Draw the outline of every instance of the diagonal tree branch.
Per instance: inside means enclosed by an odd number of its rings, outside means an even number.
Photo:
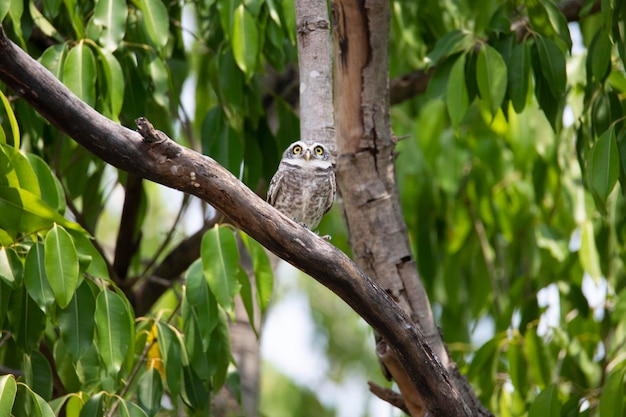
[[[231,219],[234,224],[271,251],[306,273],[337,294],[374,328],[394,350],[411,381],[423,395],[427,407],[434,416],[460,416],[472,414],[463,401],[448,374],[411,320],[386,292],[368,277],[343,253],[323,239],[289,219],[261,199],[223,167],[210,158],[176,144],[161,132],[155,132],[145,119],[138,119],[138,125],[143,135],[112,122],[78,99],[49,72],[8,39],[0,25],[0,79],[51,123],[104,161],[133,174],[194,195],[208,202]]]

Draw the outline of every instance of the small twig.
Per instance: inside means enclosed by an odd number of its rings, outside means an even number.
[[[406,406],[402,396],[394,391],[380,386],[371,381],[368,381],[369,388],[372,393],[382,400],[401,410],[406,414],[410,414],[408,409]]]

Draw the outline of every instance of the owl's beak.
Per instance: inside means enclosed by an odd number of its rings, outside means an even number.
[[[304,158],[307,162],[310,161],[311,157],[311,151],[307,149],[304,154]]]

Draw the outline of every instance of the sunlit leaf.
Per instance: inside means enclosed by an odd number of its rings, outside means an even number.
[[[475,41],[471,33],[459,30],[455,30],[447,33],[447,34],[437,41],[433,50],[427,56],[431,64],[437,64],[441,59],[462,51],[465,51],[473,45]]]
[[[13,248],[0,247],[0,278],[12,288],[16,288],[20,286],[22,282],[24,268],[21,260]]]
[[[234,15],[231,35],[232,41],[233,53],[237,64],[249,79],[253,74],[256,64],[257,57],[259,52],[259,35],[256,22],[252,15],[242,3],[236,10]]]
[[[17,390],[17,385],[13,375],[12,374],[0,375],[0,417],[10,417]]]
[[[579,251],[579,258],[584,269],[597,283],[602,276],[603,276],[601,268],[599,255],[596,244],[594,231],[592,222],[590,220],[586,220],[582,226],[581,241],[581,245]]]
[[[52,208],[61,214],[65,212],[66,205],[65,196],[62,186],[59,180],[52,172],[49,166],[43,159],[36,155],[30,153],[26,155],[32,169],[37,177],[41,194],[41,198]]]
[[[14,149],[18,150],[20,147],[20,136],[19,127],[14,113],[4,92],[0,91],[0,100],[3,104],[4,110],[8,118],[14,144]],[[6,138],[0,142],[3,144],[6,144]]]
[[[41,193],[37,177],[28,160],[24,155],[13,147],[4,144],[0,144],[0,185],[23,189],[40,198]]]
[[[107,50],[111,52],[115,51],[119,46],[125,34],[126,21],[128,10],[125,0],[98,0],[94,9],[93,23],[101,29],[99,40],[100,44]]]
[[[56,300],[61,308],[65,308],[69,303],[73,296],[79,281],[79,265],[77,253],[72,239],[68,232],[56,223],[48,233],[45,240],[45,268],[48,279]]]
[[[256,288],[257,300],[262,314],[264,314],[269,304],[273,292],[274,276],[269,258],[264,248],[257,242],[242,232],[240,234],[246,246],[252,261],[254,271]]]
[[[158,345],[162,359],[165,365],[165,370],[167,387],[173,398],[177,397],[180,391],[180,384],[183,366],[188,366],[189,362],[184,353],[183,343],[181,341],[181,335],[173,328],[169,325],[159,321],[157,324],[158,328]]]
[[[169,36],[169,22],[167,9],[164,3],[160,0],[139,0],[140,8],[142,12],[143,19],[140,21],[144,30],[154,47],[159,51],[163,49],[167,43]]]

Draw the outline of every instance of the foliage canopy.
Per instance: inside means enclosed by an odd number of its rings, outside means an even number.
[[[624,96],[626,92],[626,3],[617,0],[556,3],[549,0],[435,2],[394,0],[391,4],[390,72],[393,79],[418,69],[427,70],[428,90],[392,107],[395,134],[409,137],[398,144],[397,172],[405,216],[420,273],[452,354],[488,409],[501,416],[623,416],[626,339],[626,140]],[[139,192],[130,192],[133,179],[103,163],[47,124],[34,110],[3,87],[0,140],[0,358],[5,375],[0,377],[0,416],[53,416],[63,409],[70,416],[160,416],[163,394],[190,415],[206,415],[212,397],[226,384],[236,391],[240,381],[231,353],[229,328],[234,298],[240,296],[253,323],[255,301],[264,313],[271,294],[272,274],[268,258],[257,242],[223,224],[213,226],[204,235],[195,258],[170,277],[164,296],[139,312],[136,288],[154,280],[155,272],[186,238],[180,223],[190,199],[185,199],[170,225],[150,218],[161,206],[151,185],[139,183]],[[169,136],[216,159],[260,194],[277,166],[280,153],[298,134],[294,1],[290,0],[209,0],[205,2],[34,0],[0,0],[0,19],[8,35],[97,111],[127,126],[144,114]],[[346,253],[350,253],[337,212],[320,225]],[[127,188],[126,200],[136,204],[129,222],[109,202],[120,184]],[[249,255],[257,284],[255,292],[239,260]],[[341,334],[321,312],[335,350]],[[204,207],[207,224],[219,223],[209,208]]]

